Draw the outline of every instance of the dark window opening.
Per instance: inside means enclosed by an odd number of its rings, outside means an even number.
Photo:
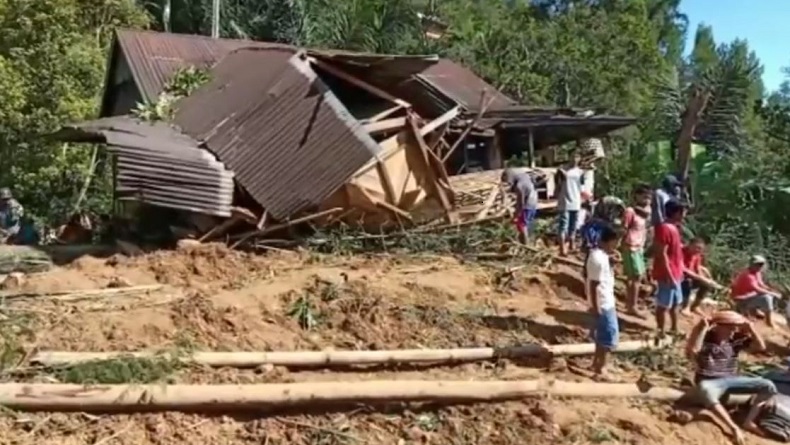
[[[315,65],[311,65],[324,83],[357,120],[362,120],[371,117],[386,109],[393,107],[393,103],[371,93],[366,90],[346,81],[323,70]]]

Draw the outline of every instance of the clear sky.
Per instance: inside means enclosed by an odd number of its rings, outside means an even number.
[[[781,67],[790,66],[790,0],[682,0],[681,11],[688,16],[690,22],[688,39],[686,44],[687,52],[693,45],[693,37],[698,25],[702,23],[712,26],[716,43],[728,42],[736,38],[746,39],[751,49],[756,52],[764,67],[763,79],[767,90],[776,89],[785,78],[781,71]]]

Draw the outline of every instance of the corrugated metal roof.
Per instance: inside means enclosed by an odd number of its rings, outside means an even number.
[[[144,99],[154,101],[178,68],[190,65],[198,67],[209,67],[234,50],[248,47],[289,49],[296,51],[294,47],[288,45],[247,40],[215,39],[205,36],[130,30],[118,30],[116,34],[118,45],[124,54]],[[448,59],[439,59],[435,56],[409,56],[362,54],[336,50],[309,50],[310,55],[327,60],[348,65],[365,66],[369,76],[373,77],[386,75],[404,77],[417,73],[419,79],[469,110],[478,110],[481,92],[487,89],[496,98],[489,109],[505,108],[516,103],[467,68]]]
[[[430,84],[447,96],[469,111],[477,111],[480,107],[482,91],[488,91],[489,99],[494,98],[489,107],[490,110],[505,108],[518,104],[514,100],[503,94],[494,87],[486,82],[469,69],[448,59],[442,59],[437,63],[429,67],[417,77]]]
[[[133,76],[144,98],[150,101],[154,101],[178,69],[190,65],[203,68],[211,67],[219,60],[232,51],[240,48],[252,46],[268,48],[290,48],[286,45],[245,40],[215,39],[206,36],[181,34],[163,33],[152,31],[118,30],[116,34],[118,44],[126,57]]]
[[[52,136],[61,141],[106,143],[110,152],[116,155],[117,164],[116,191],[120,200],[135,200],[159,206],[219,216],[230,216],[233,197],[234,174],[206,150],[199,148],[196,141],[163,123],[144,123],[130,117],[123,116],[96,120],[66,127]]]
[[[183,131],[201,141],[236,173],[237,179],[247,192],[275,218],[283,219],[297,212],[321,203],[379,151],[380,147],[318,78],[300,54],[294,55],[290,49],[265,49],[247,48],[232,52],[214,67],[211,81],[180,102],[174,121]]]

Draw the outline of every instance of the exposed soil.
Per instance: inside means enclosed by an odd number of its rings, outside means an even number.
[[[10,309],[33,317],[16,328],[21,349],[88,351],[194,348],[204,350],[292,350],[433,348],[512,345],[536,342],[556,344],[586,342],[590,323],[576,270],[560,265],[544,270],[523,269],[511,276],[502,273],[504,266],[465,264],[451,258],[358,257],[341,258],[302,253],[287,253],[257,256],[230,251],[220,245],[135,257],[83,258],[66,267],[27,277],[21,291],[42,292],[105,288],[115,281],[129,285],[164,284],[163,289],[143,295],[61,302],[47,298],[9,300]],[[486,405],[446,407],[398,406],[377,411],[366,407],[336,413],[258,418],[242,417],[212,417],[174,413],[138,415],[93,416],[84,414],[0,413],[0,444],[179,444],[184,443],[229,444],[551,444],[624,443],[644,445],[728,443],[726,437],[710,422],[696,421],[684,426],[669,421],[672,407],[645,402],[568,400],[554,398]],[[537,359],[528,363],[479,363],[425,368],[320,370],[302,371],[282,369],[248,370],[181,369],[171,380],[187,383],[241,383],[323,381],[353,381],[373,379],[528,379],[551,374],[565,380],[583,380],[589,358],[551,361]],[[651,355],[621,355],[616,362],[621,380],[634,381],[641,375],[674,385],[687,373],[683,361]],[[650,334],[652,321],[622,317],[624,338],[643,338]],[[749,357],[752,363],[775,362],[787,343],[784,333],[770,333],[773,357]],[[769,443],[751,436],[750,443]]]

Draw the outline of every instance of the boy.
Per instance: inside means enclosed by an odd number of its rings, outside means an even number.
[[[575,248],[575,237],[582,200],[581,196],[583,181],[583,170],[579,167],[581,160],[580,154],[577,150],[573,155],[570,165],[559,168],[555,176],[557,207],[559,213],[558,226],[558,231],[560,246],[560,256],[567,256],[569,250],[574,252]]]
[[[673,335],[678,335],[678,319],[679,309],[682,303],[682,293],[681,282],[684,274],[683,251],[680,232],[680,228],[686,213],[686,206],[678,200],[669,200],[664,208],[665,221],[656,226],[655,230],[653,260],[653,277],[657,283],[655,315],[658,329],[658,337],[663,338],[665,334],[666,319],[668,313],[671,321],[671,328]]]
[[[637,308],[640,286],[646,273],[645,249],[652,191],[649,185],[641,184],[634,191],[634,206],[626,208],[623,219],[624,232],[622,257],[623,267],[627,279],[626,292],[627,313],[642,317]]]
[[[587,220],[581,227],[580,232],[584,257],[583,264],[586,264],[591,251],[598,246],[602,230],[605,226],[620,227],[623,216],[625,210],[625,206],[622,200],[613,196],[606,196],[596,203]],[[584,280],[586,278],[586,267],[582,272]],[[589,294],[585,292],[585,297],[589,299]]]
[[[592,332],[592,336],[596,346],[592,369],[598,379],[607,379],[606,369],[607,355],[618,346],[619,334],[619,328],[614,290],[614,277],[610,263],[609,255],[616,251],[619,241],[619,235],[612,226],[607,224],[601,228],[598,245],[592,249],[585,265],[586,275],[586,286],[588,290],[591,311],[595,317],[595,322]]]
[[[681,313],[686,316],[691,316],[692,312],[698,315],[704,315],[701,310],[700,307],[706,295],[713,290],[719,289],[722,287],[713,280],[710,271],[703,265],[704,257],[705,241],[700,237],[696,237],[683,249],[684,263],[684,278],[681,284],[683,299],[683,303]],[[696,290],[695,296],[692,301],[691,295]]]
[[[529,232],[532,226],[537,213],[538,199],[538,194],[531,177],[527,171],[520,169],[506,169],[503,173],[502,178],[502,182],[506,184],[507,188],[516,195],[516,201],[515,205],[516,215],[515,222],[519,237],[519,241],[523,244],[527,244],[529,240]]]

